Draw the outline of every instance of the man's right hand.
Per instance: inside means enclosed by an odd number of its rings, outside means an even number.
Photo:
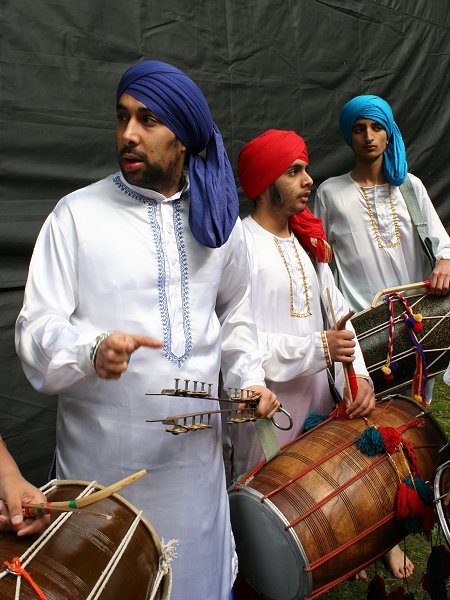
[[[356,344],[354,339],[355,335],[352,331],[343,329],[337,331],[333,329],[329,329],[326,333],[330,355],[333,362],[350,363],[354,361],[355,357],[354,351]]]
[[[131,355],[137,349],[142,346],[153,348],[159,348],[163,345],[159,340],[145,336],[125,333],[121,332],[114,332],[107,337],[98,347],[95,357],[95,370],[98,376],[104,379],[119,379],[123,373],[127,370]]]

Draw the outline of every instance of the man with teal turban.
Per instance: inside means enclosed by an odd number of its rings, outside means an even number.
[[[430,290],[437,295],[448,295],[450,283],[450,240],[420,179],[408,172],[405,145],[389,104],[380,97],[373,95],[360,95],[347,102],[341,111],[339,123],[345,141],[353,151],[355,160],[354,168],[348,173],[328,179],[319,186],[316,197],[315,213],[322,219],[326,235],[335,259],[335,276],[339,287],[351,307],[358,311],[368,308],[379,291],[393,287],[401,289],[401,285],[430,280]],[[420,238],[406,203],[402,186],[407,180],[410,184],[417,200],[422,219],[428,226],[427,236],[434,241],[433,248],[436,259],[435,267],[431,267],[429,260],[422,248]],[[411,576],[414,566],[397,545],[385,557],[395,577],[401,578]],[[430,399],[432,385],[426,393]]]
[[[450,283],[450,241],[422,182],[408,171],[404,143],[389,104],[377,95],[362,95],[351,99],[342,109],[339,121],[344,140],[353,150],[355,163],[351,172],[327,180],[318,187],[315,212],[323,221],[326,235],[334,254],[340,289],[352,307],[358,311],[367,308],[380,290],[409,283],[430,280],[430,290],[437,295],[448,295]],[[423,218],[428,225],[428,237],[434,241],[433,248],[437,265],[432,269],[429,260],[422,250],[419,236],[411,217],[400,186],[408,180],[412,186]]]
[[[236,569],[223,462],[220,414],[211,415],[211,429],[172,437],[160,423],[145,420],[220,409],[217,400],[161,395],[162,389],[185,386],[208,384],[212,395],[217,398],[219,369],[223,375],[225,389],[249,388],[262,393],[257,415],[271,418],[280,404],[264,385],[264,371],[249,299],[248,269],[242,224],[237,216],[237,195],[232,173],[219,130],[214,124],[206,100],[194,82],[179,69],[158,61],[144,61],[129,68],[120,80],[116,97],[116,142],[120,171],[61,199],[43,226],[35,247],[26,288],[24,306],[17,321],[16,346],[27,376],[37,390],[59,396],[57,429],[56,476],[61,479],[96,480],[107,485],[145,467],[150,473],[124,491],[124,495],[146,515],[161,538],[178,540],[177,557],[173,564],[172,600],[228,600]]]

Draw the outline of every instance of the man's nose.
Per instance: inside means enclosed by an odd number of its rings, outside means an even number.
[[[364,132],[364,136],[365,140],[371,141],[373,138],[373,133],[371,129],[370,128],[366,128]]]
[[[130,119],[127,124],[124,130],[123,135],[123,140],[126,144],[136,146],[139,144],[140,139],[137,124],[133,119]]]
[[[305,176],[303,179],[302,183],[302,187],[311,187],[313,184],[313,180],[309,173],[305,172]]]

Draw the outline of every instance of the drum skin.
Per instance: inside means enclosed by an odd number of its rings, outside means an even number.
[[[354,441],[367,426],[364,419],[332,420],[308,432],[282,449],[279,455],[266,464],[261,464],[248,481],[244,478],[229,491],[232,524],[236,542],[240,573],[260,595],[269,600],[291,600],[320,595],[322,588],[330,587],[368,565],[405,537],[403,526],[395,516],[395,499],[399,476],[385,453],[371,459],[357,448]],[[439,451],[446,443],[446,437],[432,416],[427,414],[423,420],[425,426],[408,428],[401,437],[414,445],[421,474],[426,481],[432,479],[438,464],[445,459]],[[379,426],[400,427],[414,419],[422,410],[418,403],[401,396],[395,396],[378,402],[369,420]],[[307,516],[291,527],[285,528],[300,516],[309,512]],[[397,452],[393,458],[398,467],[404,472]],[[301,478],[289,482],[301,473]],[[281,490],[273,493],[281,485]],[[333,495],[321,505],[317,505]]]
[[[117,494],[91,505],[87,510],[112,515],[112,520],[81,512],[72,513],[70,517],[25,568],[50,600],[86,600],[138,514],[137,508]],[[140,521],[126,549],[99,598],[103,600],[148,600],[158,571],[158,563],[161,552],[161,545],[153,527],[142,515]],[[24,553],[39,536],[18,538],[13,532],[1,532],[0,537],[0,564]],[[48,494],[48,500],[55,501],[74,499],[89,485],[86,481],[56,481],[57,488]],[[5,600],[15,599],[16,576],[11,574],[0,579],[0,599]],[[37,594],[22,577],[20,600],[36,600]],[[165,575],[155,598],[162,600],[168,598],[169,576]],[[95,485],[96,491],[103,488],[99,485]]]
[[[385,364],[388,352],[390,312],[385,302],[356,314],[351,320],[356,333],[370,375],[373,381],[377,397],[404,387],[412,382],[416,364],[416,351],[408,335],[402,314],[404,310],[403,305],[397,300],[393,300],[395,309],[393,353],[392,361],[396,362],[398,366],[394,379],[386,381],[380,368]],[[409,302],[413,312],[422,315],[422,321],[423,329],[415,334],[423,348],[428,369],[431,375],[436,375],[444,371],[448,367],[450,356],[450,295],[440,297],[430,294],[417,294],[407,296]]]
[[[448,547],[450,548],[450,504],[446,507],[443,502],[444,496],[450,493],[450,460],[438,468],[434,481],[434,492],[437,516]]]

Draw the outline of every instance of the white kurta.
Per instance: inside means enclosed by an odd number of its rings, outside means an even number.
[[[214,428],[172,437],[160,423],[146,423],[146,419],[217,408],[216,402],[145,395],[173,387],[175,377],[211,382],[216,395],[221,353],[226,386],[235,387],[264,383],[249,299],[248,272],[242,227],[239,220],[226,244],[218,249],[205,248],[195,241],[188,226],[189,200],[185,193],[167,200],[159,194],[127,185],[117,174],[67,196],[60,201],[42,228],[32,257],[23,308],[17,320],[16,343],[27,376],[37,390],[59,395],[56,465],[58,478],[96,480],[106,485],[144,467],[150,473],[122,493],[146,514],[161,539],[179,539],[173,570],[173,600],[227,600],[235,574],[234,550],[223,465],[220,419],[214,419]],[[165,341],[162,350],[140,348],[132,355],[128,371],[117,381],[105,381],[96,376],[89,359],[89,349],[98,333],[115,330],[146,335]]]
[[[328,241],[332,247],[336,263],[338,284],[344,296],[355,310],[360,311],[368,307],[377,293],[381,290],[403,284],[419,282],[430,278],[431,266],[421,249],[419,238],[411,219],[405,202],[398,187],[391,185],[391,195],[394,207],[392,212],[388,196],[388,184],[365,188],[375,222],[374,226],[360,187],[348,173],[327,180],[319,186],[316,197],[315,212],[323,221]],[[428,223],[429,235],[440,240],[434,254],[439,257],[450,259],[450,239],[420,179],[409,173],[424,220]],[[400,244],[391,248],[379,248],[376,237],[375,226],[379,231],[382,246],[396,243],[395,218],[398,224]]]
[[[264,367],[267,385],[277,396],[282,405],[291,414],[295,426],[289,431],[276,430],[279,443],[283,445],[296,438],[302,431],[306,417],[312,413],[328,414],[333,408],[327,377],[325,356],[320,332],[330,328],[323,323],[317,275],[321,279],[324,296],[329,288],[335,313],[337,319],[349,312],[348,305],[337,288],[328,265],[319,262],[317,273],[308,255],[293,235],[289,238],[278,238],[257,224],[250,216],[243,220],[251,275],[251,294],[253,311],[257,328],[260,347],[264,355]],[[230,430],[234,451],[232,477],[236,477],[248,471],[262,460],[263,456],[254,426],[250,425],[231,426]],[[359,346],[357,346],[354,367],[357,374],[368,376]],[[292,292],[293,313],[303,314],[307,312],[307,297],[309,301],[311,314],[307,316],[291,316],[291,284]],[[339,376],[339,392],[343,390],[343,375],[341,365],[336,365]],[[304,279],[293,245],[297,250],[303,270],[307,289],[305,294]],[[282,415],[276,415],[276,419],[285,424]]]

